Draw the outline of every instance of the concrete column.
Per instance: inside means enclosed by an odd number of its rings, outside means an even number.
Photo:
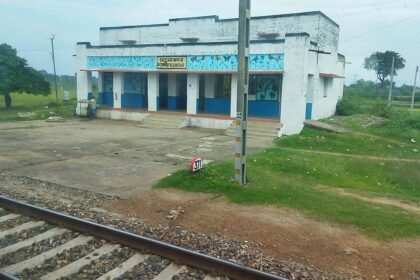
[[[177,98],[178,94],[177,89],[177,75],[175,74],[168,74],[168,109],[171,110],[176,110],[177,108]]]
[[[230,117],[235,118],[236,118],[237,112],[237,91],[238,79],[237,74],[232,74],[231,81],[231,100],[230,113]]]
[[[216,75],[210,74],[206,74],[205,77],[205,98],[213,98],[215,97],[216,85]]]
[[[87,99],[88,93],[92,91],[91,84],[91,72],[87,71],[80,71],[83,69],[87,69],[87,47],[91,45],[88,43],[77,43],[76,50],[76,66],[77,72],[76,76],[77,80],[77,100]],[[90,83],[89,81],[90,78]]]
[[[83,100],[87,100],[89,95],[91,95],[92,91],[92,72],[90,71],[78,71],[77,76],[77,99],[78,101]],[[76,108],[76,114],[86,116],[87,114],[87,103],[80,103]]]
[[[98,91],[99,93],[103,92],[103,72],[98,72]]]
[[[124,91],[124,74],[121,72],[114,72],[113,75],[113,88],[114,94],[113,92],[114,104],[114,108],[121,108],[121,103],[122,95]]]
[[[77,99],[79,100],[84,99],[88,99],[88,94],[92,92],[92,72],[90,71],[78,71],[77,76]]]
[[[187,77],[187,114],[189,114],[193,115],[197,114],[197,106],[199,95],[199,75],[197,74],[188,74]]]
[[[148,73],[148,110],[151,111],[158,111],[159,109],[159,74],[157,73]]]
[[[307,92],[308,78],[309,45],[310,43],[309,34],[305,33],[300,33],[296,34],[286,34],[284,49],[285,60],[283,82],[281,106],[281,115],[280,119],[282,126],[280,133],[281,134],[289,135],[299,133],[303,128],[305,119],[306,105],[306,100],[305,96]]]
[[[89,93],[92,93],[92,71],[80,71],[83,69],[87,69],[87,47],[90,46],[90,43],[77,43],[76,50],[76,66],[77,72],[76,76],[77,82],[77,101],[88,99]],[[76,114],[79,115],[87,116],[87,103],[79,103],[76,107]]]

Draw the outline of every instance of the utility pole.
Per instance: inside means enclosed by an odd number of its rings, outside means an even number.
[[[391,75],[389,91],[388,102],[388,107],[392,106],[391,105],[392,98],[393,86],[394,73],[395,65],[395,55],[392,59]]]
[[[52,57],[54,73],[55,90],[56,98],[56,105],[57,113],[59,110],[59,105],[58,96],[57,83],[56,70],[55,61],[54,44],[54,35],[52,35],[50,39],[51,39]]]
[[[237,98],[236,138],[235,139],[235,180],[242,185],[247,184],[246,175],[246,138],[247,130],[248,108],[248,101],[249,65],[250,41],[250,8],[251,0],[239,0],[239,17],[238,40],[238,75]]]
[[[414,107],[414,103],[416,91],[416,87],[417,77],[419,69],[419,66],[417,66],[416,69],[414,83],[413,87],[412,98],[410,107],[410,111],[412,112]]]

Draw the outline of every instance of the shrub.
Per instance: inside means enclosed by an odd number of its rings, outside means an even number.
[[[336,114],[342,116],[349,116],[361,113],[360,99],[355,96],[345,96],[337,103]]]
[[[366,113],[384,118],[389,119],[392,117],[394,109],[388,106],[387,102],[382,100],[376,100],[368,109]]]

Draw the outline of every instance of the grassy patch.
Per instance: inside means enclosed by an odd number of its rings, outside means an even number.
[[[370,132],[373,136],[362,135],[355,133],[341,134],[324,132],[311,129],[305,128],[300,135],[282,138],[276,143],[280,147],[284,147],[308,150],[313,150],[330,152],[347,154],[364,155],[383,157],[390,157],[420,159],[420,141],[412,144],[411,139],[416,138],[414,133],[409,136],[404,137],[398,136],[400,143],[391,138],[378,137],[377,133],[372,133],[373,130],[366,130],[366,132]]]
[[[354,132],[358,133],[369,134],[378,138],[385,142],[399,141],[403,145],[408,144],[419,148],[420,142],[420,129],[405,126],[396,124],[387,119],[383,119],[362,114],[345,117],[335,116],[323,121],[333,124],[337,124],[350,129]],[[414,119],[418,119],[420,125],[420,112],[413,112]],[[412,145],[411,139],[413,139],[417,142]]]
[[[373,205],[353,198],[340,196],[333,193],[323,191],[317,187],[318,178],[324,172],[308,171],[300,172],[295,170],[294,174],[289,174],[283,170],[288,170],[297,165],[285,166],[289,161],[283,157],[272,162],[268,159],[273,153],[282,154],[277,150],[268,150],[269,156],[258,155],[250,159],[250,163],[248,171],[249,187],[243,188],[232,182],[233,163],[225,163],[210,165],[200,174],[192,177],[187,170],[180,171],[171,176],[164,179],[158,183],[156,187],[175,187],[186,191],[210,193],[223,193],[231,201],[235,203],[248,204],[278,205],[297,209],[311,216],[318,217],[333,222],[358,228],[370,236],[386,240],[401,237],[415,236],[419,235],[420,217],[395,207],[380,205]],[[338,177],[330,176],[336,181],[340,181],[349,176],[342,175]],[[376,183],[371,189],[376,190],[380,188]],[[394,189],[387,186],[388,192],[393,193]],[[411,191],[403,190],[404,195]],[[332,159],[328,157],[323,160],[328,161]],[[275,165],[280,162],[280,166]]]
[[[47,118],[52,115],[50,112],[56,113],[55,99],[55,95],[51,94],[48,96],[12,93],[12,108],[8,110],[5,109],[4,104],[4,96],[0,96],[0,121],[8,121],[31,120],[42,120]],[[67,118],[74,115],[76,104],[75,97],[75,93],[74,91],[70,93],[71,101],[62,102],[64,101],[59,102],[59,109],[58,116]],[[18,117],[19,113],[33,113],[28,115],[28,117]],[[59,100],[63,100],[62,94],[59,94]]]
[[[160,181],[155,187],[171,187],[193,192],[222,193],[233,203],[273,205],[292,208],[303,212],[310,216],[336,223],[357,228],[368,235],[380,239],[387,240],[403,237],[420,236],[420,216],[397,207],[366,202],[353,197],[341,195],[333,189],[342,189],[367,197],[383,197],[420,205],[420,163],[412,162],[378,160],[355,157],[339,156],[315,153],[310,151],[323,151],[337,153],[385,157],[420,159],[420,154],[412,149],[420,149],[418,143],[411,143],[410,128],[400,128],[394,127],[390,131],[385,123],[381,122],[364,126],[361,118],[351,116],[340,119],[345,126],[353,128],[357,133],[339,134],[306,129],[299,135],[282,138],[277,142],[275,147],[248,157],[248,179],[250,183],[248,187],[240,187],[233,182],[233,165],[230,161],[210,165],[200,174],[193,176],[186,170],[182,170]],[[386,137],[388,133],[393,137]],[[292,150],[284,148],[300,149]]]

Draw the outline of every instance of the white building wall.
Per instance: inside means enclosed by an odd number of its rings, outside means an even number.
[[[224,19],[220,20],[215,16],[203,17],[177,19],[170,19],[169,23],[165,24],[119,27],[105,27],[100,29],[100,45],[121,45],[123,40],[135,40],[137,44],[161,44],[182,43],[181,37],[196,37],[201,42],[237,41],[238,35],[238,19]],[[259,40],[264,39],[257,34],[260,33],[280,33],[278,38],[285,38],[285,33],[295,33],[306,32],[310,34],[311,40],[320,42],[322,47],[337,51],[338,41],[339,26],[320,12],[309,12],[305,13],[272,16],[254,17],[251,20],[251,40]]]
[[[213,45],[209,45],[191,45],[169,46],[149,46],[140,48],[125,46],[115,48],[95,47],[90,47],[86,49],[85,56],[146,56],[150,55],[159,56],[175,56],[179,55],[183,56],[188,55],[202,55],[206,54],[211,55],[217,54],[221,55],[226,54],[237,54],[237,44],[227,44]],[[260,43],[251,45],[251,54],[284,53],[283,43],[277,42],[279,43]],[[83,67],[78,69],[86,69],[86,61]]]
[[[305,119],[307,86],[308,82],[308,75],[309,47],[310,43],[308,34],[303,33],[286,37],[285,48],[285,72],[283,76],[283,86],[281,102],[281,115],[280,119],[282,124],[279,134],[283,135],[289,135],[298,133],[302,130]]]
[[[325,54],[319,56],[319,74],[332,74],[336,76],[332,78],[323,77],[319,77],[317,83],[317,89],[314,93],[312,103],[312,119],[316,120],[329,117],[335,114],[337,101],[342,97],[344,82],[344,72],[345,61],[342,59],[340,60],[337,54]],[[328,79],[332,81],[332,84],[329,84],[327,88],[325,86],[325,80]],[[326,96],[323,94],[326,93]]]

